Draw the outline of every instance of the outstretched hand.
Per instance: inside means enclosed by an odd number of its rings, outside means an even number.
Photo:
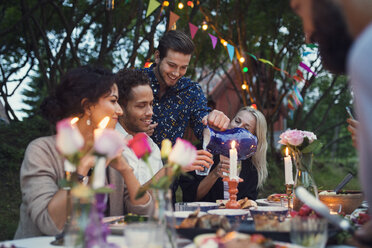
[[[207,169],[208,168],[212,165],[213,165],[213,155],[207,151],[203,150],[198,150],[197,152],[197,156],[195,160],[191,165],[184,167],[183,171],[184,170],[186,172],[197,170],[204,170],[204,165]]]

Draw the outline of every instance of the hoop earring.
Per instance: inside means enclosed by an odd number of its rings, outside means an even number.
[[[87,119],[86,123],[89,127],[91,124],[91,120],[89,119],[91,118]]]

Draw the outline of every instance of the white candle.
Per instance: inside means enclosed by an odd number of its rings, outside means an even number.
[[[102,133],[104,129],[108,124],[110,120],[111,119],[107,116],[105,117],[99,122],[98,127],[98,128],[94,130],[94,139],[96,140]]]
[[[286,149],[286,156],[284,157],[285,173],[285,184],[294,184],[293,178],[293,174],[292,165],[291,156],[288,155],[288,146]]]
[[[231,145],[231,149],[229,150],[230,166],[230,176],[229,174],[230,179],[233,179],[237,177],[237,151],[235,147],[235,141],[232,141]]]
[[[106,159],[107,158],[99,156],[101,157],[97,157],[96,165],[95,166],[93,180],[92,185],[93,189],[95,189],[100,188],[105,186],[105,181],[106,177],[105,173],[106,173],[105,167],[106,169]]]

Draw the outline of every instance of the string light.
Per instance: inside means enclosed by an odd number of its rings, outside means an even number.
[[[208,24],[204,21],[202,25],[202,28],[205,32],[208,28]]]
[[[248,67],[244,67],[243,70],[243,72],[246,72],[244,73],[248,72]]]
[[[169,1],[164,1],[163,4],[163,6],[168,7],[169,5]]]
[[[244,90],[248,89],[247,88],[247,85],[246,84],[242,84],[241,88]]]
[[[180,9],[183,9],[184,7],[183,3],[181,1],[178,5],[179,10]]]
[[[194,3],[191,1],[187,1],[187,5],[192,8],[194,7]]]
[[[239,61],[242,63],[246,62],[245,61],[245,58],[244,57],[240,57]]]
[[[220,40],[220,42],[224,45],[222,46],[227,46],[228,43],[226,43],[228,42],[223,39]]]

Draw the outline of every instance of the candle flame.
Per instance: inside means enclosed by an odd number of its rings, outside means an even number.
[[[106,128],[106,127],[108,124],[110,120],[110,117],[107,116],[103,118],[98,125],[98,128],[102,129]]]
[[[289,155],[288,148],[287,146],[286,148],[286,156],[288,156]]]
[[[234,149],[235,147],[235,140],[233,140],[231,144],[231,148]]]
[[[70,124],[73,125],[79,121],[79,118],[77,117],[75,117],[71,119]]]

